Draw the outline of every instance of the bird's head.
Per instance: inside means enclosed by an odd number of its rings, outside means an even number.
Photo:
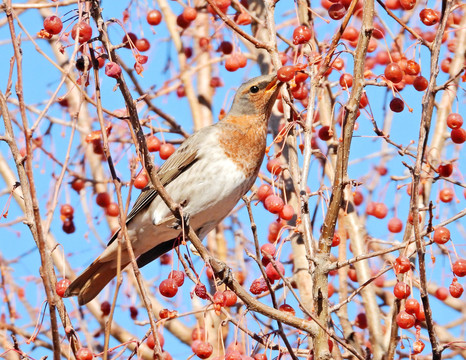
[[[271,74],[269,75],[263,75],[252,79],[241,85],[237,91],[231,108],[229,114],[233,116],[248,115],[260,115],[264,114],[267,121],[270,116],[271,110],[283,83],[278,80],[276,74]]]

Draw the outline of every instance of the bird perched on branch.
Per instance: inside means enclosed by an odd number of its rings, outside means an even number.
[[[272,108],[282,84],[275,75],[264,75],[252,79],[240,86],[235,96],[231,109],[223,119],[215,124],[201,129],[185,140],[158,170],[158,175],[163,185],[173,200],[183,206],[183,214],[189,216],[189,223],[200,239],[204,238],[210,231],[226,217],[245,193],[251,188],[258,174],[265,153],[268,122]],[[127,218],[127,230],[139,268],[146,265],[174,247],[181,232],[180,226],[174,226],[177,220],[152,186],[142,191]],[[117,275],[117,254],[118,250],[117,232],[113,236],[104,252],[77,278],[72,282],[66,291],[65,297],[78,296],[79,305],[87,304]],[[131,262],[125,241],[121,246],[121,270]]]

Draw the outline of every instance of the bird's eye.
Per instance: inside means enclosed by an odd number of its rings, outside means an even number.
[[[253,93],[257,93],[259,91],[259,87],[257,86],[253,86],[250,88],[250,92]]]

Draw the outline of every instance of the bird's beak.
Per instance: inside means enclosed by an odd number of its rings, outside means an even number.
[[[276,76],[275,76],[272,81],[268,84],[265,90],[267,92],[274,92],[278,86],[282,84],[278,79]]]

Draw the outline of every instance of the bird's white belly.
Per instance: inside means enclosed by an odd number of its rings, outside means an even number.
[[[199,160],[165,187],[174,201],[182,205],[184,214],[189,216],[189,224],[198,234],[201,239],[207,235],[218,223],[224,219],[253,184],[256,178],[247,178],[241,170],[228,158],[221,152],[217,152],[211,147],[210,151],[218,155],[209,154],[210,162]],[[157,196],[150,205],[148,211],[142,212],[133,219],[128,226],[129,234],[133,244],[137,241],[137,256],[151,249],[161,243],[177,237],[181,231],[170,227],[171,223],[161,225],[165,219],[173,215],[161,198]]]

